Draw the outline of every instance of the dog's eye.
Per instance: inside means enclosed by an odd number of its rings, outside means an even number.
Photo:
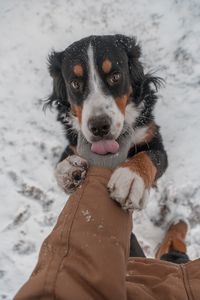
[[[121,77],[121,74],[118,72],[116,72],[112,74],[108,77],[107,81],[108,79],[108,84],[112,86],[116,84],[120,81]]]
[[[73,89],[77,91],[79,91],[81,89],[81,85],[79,81],[75,80],[72,80],[70,83]]]

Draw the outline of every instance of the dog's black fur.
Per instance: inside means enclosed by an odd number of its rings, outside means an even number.
[[[128,90],[131,85],[132,91],[129,97],[128,104],[132,101],[135,105],[136,109],[143,103],[139,115],[133,123],[134,130],[148,126],[154,123],[154,132],[152,137],[147,143],[143,142],[133,146],[129,152],[128,157],[132,157],[139,152],[145,151],[150,157],[157,169],[157,178],[161,176],[167,167],[167,156],[163,144],[161,135],[159,131],[159,127],[155,124],[153,112],[157,99],[157,90],[162,84],[162,79],[151,74],[145,74],[143,67],[139,59],[141,55],[141,50],[135,39],[121,35],[114,35],[112,36],[91,36],[74,43],[62,52],[52,52],[49,57],[49,72],[53,79],[53,89],[52,93],[47,100],[45,106],[50,106],[55,105],[58,112],[58,119],[64,126],[67,140],[69,141],[69,145],[62,154],[61,160],[74,153],[74,148],[77,144],[77,131],[69,120],[71,120],[71,110],[73,105],[82,106],[89,92],[88,79],[88,63],[87,50],[90,44],[94,48],[95,61],[102,80],[102,88],[105,94],[109,94],[115,98],[124,94],[128,94]],[[104,58],[106,52],[111,57],[113,64],[118,61],[120,66],[123,79],[122,84],[112,87],[107,85],[107,75],[102,73],[99,66]],[[84,69],[84,74],[81,83],[79,81],[79,78],[75,78],[82,85],[79,90],[75,91],[71,88],[70,83],[74,78],[72,70],[74,64],[81,61]],[[120,67],[115,65],[116,68]]]
[[[72,121],[73,117],[72,115],[73,107],[76,106],[81,110],[90,93],[89,76],[88,49],[91,44],[93,49],[95,66],[101,81],[101,88],[105,97],[108,95],[115,101],[124,95],[128,95],[128,99],[127,104],[134,103],[135,110],[139,113],[136,118],[133,114],[133,121],[131,125],[136,133],[143,128],[150,129],[151,134],[148,137],[148,141],[141,137],[138,142],[133,144],[128,153],[128,158],[130,159],[142,151],[149,156],[157,171],[155,180],[163,174],[167,167],[167,155],[163,145],[162,138],[159,129],[154,120],[153,110],[157,100],[157,90],[163,83],[162,79],[151,74],[145,74],[142,64],[139,60],[141,53],[140,48],[136,42],[135,38],[131,38],[123,35],[115,35],[113,36],[91,36],[74,43],[62,52],[52,52],[49,58],[49,72],[53,79],[53,90],[46,102],[45,107],[55,105],[58,112],[57,120],[63,124],[69,144],[64,151],[60,159],[60,162],[70,155],[74,154],[77,144],[78,132]],[[108,75],[104,73],[101,68],[103,60],[108,57],[112,63],[112,68]],[[130,249],[130,256],[144,256],[143,252],[137,250],[135,243],[131,238]],[[117,84],[109,85],[108,80],[116,70],[120,73],[121,78]],[[80,78],[74,75],[73,68],[77,63],[80,64],[84,71]],[[74,79],[78,86],[78,90],[74,90],[70,84]],[[126,113],[124,113],[124,119],[126,122]]]

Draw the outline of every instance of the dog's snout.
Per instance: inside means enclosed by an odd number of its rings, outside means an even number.
[[[100,115],[102,116],[94,117],[90,118],[88,122],[88,126],[90,131],[91,131],[94,136],[104,137],[105,136],[109,133],[111,124],[111,119],[106,115]]]

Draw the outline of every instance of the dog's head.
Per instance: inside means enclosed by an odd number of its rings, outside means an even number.
[[[77,130],[81,130],[88,142],[92,143],[103,139],[116,140],[120,135],[123,129],[125,121],[132,124],[135,122],[143,109],[144,92],[147,84],[150,77],[144,75],[143,68],[139,60],[140,54],[140,48],[136,43],[136,39],[121,35],[114,35],[112,36],[90,36],[74,43],[62,52],[53,52],[49,58],[49,67],[50,73],[53,78],[53,92],[49,99],[48,103],[52,104],[55,100],[58,105],[58,110],[60,110],[60,116],[66,115],[71,126]]]

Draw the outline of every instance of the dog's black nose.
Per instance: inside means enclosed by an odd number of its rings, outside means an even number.
[[[106,115],[100,115],[102,116],[94,117],[90,118],[88,122],[88,127],[90,131],[91,131],[94,136],[98,136],[102,137],[108,134],[110,130],[111,123],[111,119]]]

